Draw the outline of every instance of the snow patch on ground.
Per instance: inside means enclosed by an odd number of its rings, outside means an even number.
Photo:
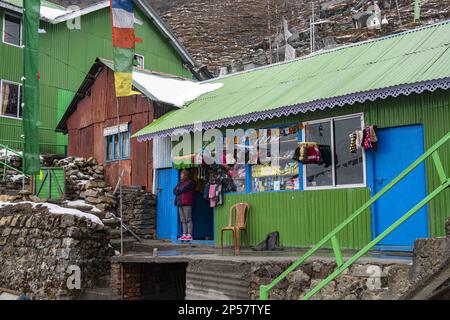
[[[26,201],[20,202],[0,202],[0,208],[3,208],[7,206],[13,206],[26,204],[30,204],[34,208],[39,205],[48,209],[50,213],[55,214],[67,214],[86,218],[99,225],[103,225],[101,219],[96,216],[92,214],[87,213],[74,209],[64,208],[54,204],[46,203],[37,203]]]

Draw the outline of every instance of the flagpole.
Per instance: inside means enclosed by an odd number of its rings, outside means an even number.
[[[119,205],[120,227],[120,256],[122,257],[124,256],[123,233],[123,212],[122,189],[121,175],[122,165],[122,151],[119,147],[119,153],[118,167],[117,176],[119,188]],[[117,124],[117,136],[119,140],[119,146],[121,146],[120,137],[120,109],[119,98],[120,97],[116,96],[116,102]],[[121,263],[121,299],[123,300],[124,296],[123,291],[123,266]]]

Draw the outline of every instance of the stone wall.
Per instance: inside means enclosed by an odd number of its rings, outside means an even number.
[[[105,227],[86,218],[73,215],[49,213],[48,209],[38,206],[33,209],[30,204],[17,204],[17,205],[0,208],[0,287],[18,291],[27,294],[33,299],[74,299],[80,294],[80,290],[68,290],[67,283],[69,275],[68,270],[69,266],[79,266],[81,273],[81,289],[92,287],[93,280],[110,273],[110,265],[109,260],[113,253],[110,247]]]
[[[54,161],[54,166],[65,168],[66,182],[65,194],[67,200],[74,200],[83,199],[89,204],[93,205],[102,212],[115,211],[117,204],[117,200],[113,193],[113,188],[104,181],[104,166],[98,163],[97,160],[92,157],[86,159],[81,157],[77,158],[71,157]]]
[[[377,263],[357,263],[353,265],[315,295],[312,299],[317,300],[393,300],[400,298],[408,289],[410,285],[409,276],[410,267],[406,264],[386,263]],[[316,260],[301,266],[295,271],[289,274],[286,279],[280,282],[270,293],[270,299],[281,300],[296,300],[302,297],[333,272],[336,268],[335,262]],[[262,284],[268,284],[280,274],[289,267],[290,263],[276,263],[268,264],[257,264],[252,267],[252,276],[250,296],[253,300],[259,298],[259,286]]]
[[[142,238],[149,239],[156,239],[156,227],[157,203],[156,196],[143,190],[141,187],[123,187],[123,222],[130,227],[132,231]]]

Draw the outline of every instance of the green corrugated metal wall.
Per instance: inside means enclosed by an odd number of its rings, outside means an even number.
[[[246,202],[250,203],[250,208],[247,232],[242,233],[242,243],[254,245],[264,240],[268,233],[279,230],[281,244],[288,247],[309,246],[317,242],[342,221],[368,200],[370,195],[368,190],[363,188],[345,190],[341,189],[317,191],[289,192],[274,192],[254,194],[244,194],[226,195],[224,205],[215,210],[216,244],[220,244],[220,227],[227,224],[229,208],[235,203]],[[357,248],[367,243],[371,238],[371,214],[367,212],[340,234],[339,240],[343,248]],[[224,236],[225,243],[231,244],[231,233]]]
[[[227,223],[228,208],[232,204],[239,202],[249,202],[252,207],[249,235],[250,244],[254,245],[263,240],[269,231],[280,231],[283,245],[301,246],[314,244],[324,235],[350,214],[368,198],[369,189],[354,189],[342,190],[326,191],[305,191],[292,193],[299,194],[292,199],[285,193],[271,193],[232,195],[225,195],[226,205],[216,209],[215,216],[216,242],[220,241],[219,235],[220,227]],[[257,127],[267,127],[342,115],[363,112],[366,124],[375,124],[381,128],[417,124],[423,124],[425,131],[425,148],[428,149],[450,130],[450,91],[438,90],[432,93],[415,94],[338,108],[260,122]],[[444,236],[445,222],[450,215],[450,190],[446,190],[428,205],[430,236]],[[345,235],[342,245],[346,247],[359,247],[370,239],[370,218],[365,218],[360,223],[359,228],[352,230],[352,237]],[[439,184],[439,180],[431,160],[426,164],[427,174],[427,186],[429,193]],[[440,150],[441,159],[448,175],[450,174],[450,145],[448,144]],[[306,215],[301,209],[306,207],[311,211]],[[314,226],[322,226],[320,230],[314,228]]]
[[[54,145],[65,144],[66,139],[54,131],[58,121],[67,106],[61,103],[61,90],[76,92],[85,76],[97,57],[112,59],[111,25],[109,7],[81,17],[81,30],[68,30],[66,22],[55,25],[41,21],[41,27],[45,29],[47,33],[40,36],[41,104],[41,115],[40,138],[42,152],[60,152],[65,149]],[[191,73],[183,68],[181,59],[169,43],[149,21],[141,11],[137,10],[136,17],[145,23],[141,25],[136,25],[136,32],[138,36],[143,38],[143,44],[137,43],[136,53],[145,56],[145,68],[181,76],[192,77]],[[0,43],[0,79],[20,82],[22,74],[22,49]],[[0,143],[6,144],[15,149],[21,149],[22,121],[0,117]],[[0,16],[2,20],[4,11],[0,8]],[[3,23],[0,23],[0,34],[2,31]]]

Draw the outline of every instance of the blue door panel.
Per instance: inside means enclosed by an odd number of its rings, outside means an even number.
[[[372,186],[375,194],[377,193],[424,153],[423,127],[419,125],[382,129],[378,130],[378,150],[373,153],[373,174],[367,176],[373,176]],[[414,206],[426,197],[426,184],[425,165],[423,163],[413,171],[377,201],[374,206],[374,225],[375,236],[379,235]],[[424,207],[383,240],[379,245],[390,246],[413,246],[414,239],[428,237],[428,224],[427,207]]]
[[[175,198],[173,191],[178,181],[178,171],[173,169],[159,169],[157,178],[158,186],[158,193],[157,216],[157,234],[159,239],[176,239],[178,232],[178,221],[177,210],[174,204]]]

